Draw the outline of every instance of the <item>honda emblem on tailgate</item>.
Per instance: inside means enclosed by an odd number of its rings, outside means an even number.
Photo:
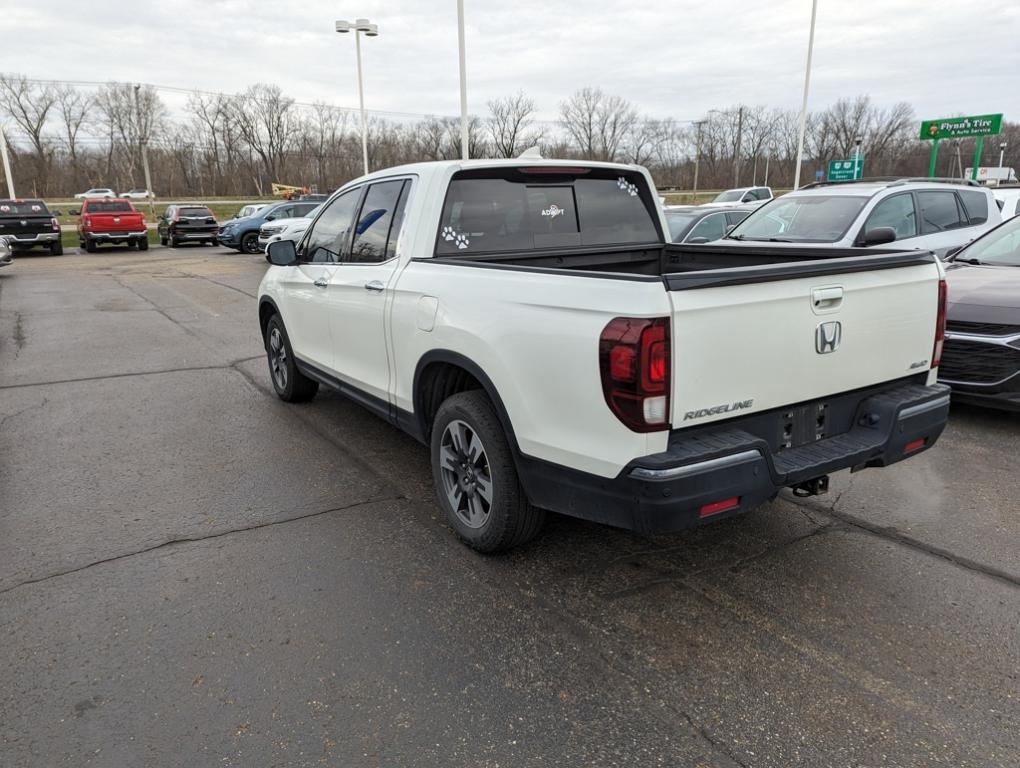
[[[833,321],[819,324],[816,329],[815,336],[815,346],[817,354],[827,354],[835,351],[840,347],[842,327],[840,321]]]

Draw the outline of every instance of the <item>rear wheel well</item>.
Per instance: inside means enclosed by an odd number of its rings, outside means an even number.
[[[435,416],[441,404],[449,397],[460,392],[485,389],[477,378],[464,368],[449,362],[434,362],[427,365],[420,373],[415,406],[420,416],[423,435],[427,440],[430,435]]]

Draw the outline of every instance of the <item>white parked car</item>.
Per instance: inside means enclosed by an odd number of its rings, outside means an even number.
[[[77,193],[75,196],[76,199],[105,198],[114,198],[118,197],[112,188],[94,188],[82,193]]]
[[[122,193],[119,197],[126,199],[140,199],[144,200],[155,196],[145,189],[132,189]]]
[[[261,204],[250,204],[244,205],[233,219],[234,220],[245,218],[251,216],[270,205],[272,203],[263,203]]]
[[[946,293],[942,263],[930,253],[811,250],[762,244],[753,253],[743,246],[668,244],[668,229],[648,172],[634,165],[528,159],[449,161],[388,168],[349,182],[325,203],[298,245],[286,239],[270,244],[258,296],[259,316],[273,387],[283,401],[309,400],[322,384],[336,389],[429,446],[438,500],[457,535],[482,552],[511,548],[538,534],[546,509],[644,532],[682,529],[754,509],[788,486],[806,495],[824,492],[830,471],[892,464],[934,445],[948,419],[949,389],[935,383],[943,336]]]
[[[309,211],[305,216],[271,220],[265,223],[260,227],[258,241],[259,247],[264,251],[269,243],[284,239],[289,239],[297,243],[308,228],[312,220],[322,207],[321,205]]]
[[[1000,208],[1001,215],[1004,220],[1020,214],[1020,187],[998,187],[993,190],[993,194],[996,201]]]
[[[948,182],[919,179],[811,184],[789,193],[755,210],[729,233],[724,241],[754,246],[764,242],[782,242],[796,246],[823,245],[841,248],[883,246],[887,248],[931,250],[940,256],[974,239],[1000,223],[1002,219],[990,189],[967,182]]]
[[[737,188],[726,190],[718,194],[711,202],[703,204],[703,206],[725,207],[741,204],[755,204],[760,205],[775,198],[770,187],[764,186],[751,187]]]

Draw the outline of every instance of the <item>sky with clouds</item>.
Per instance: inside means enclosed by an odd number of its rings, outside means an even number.
[[[42,79],[133,82],[234,93],[257,81],[276,83],[300,102],[324,101],[340,106],[357,106],[354,40],[333,30],[334,19],[367,17],[380,26],[380,37],[362,40],[367,108],[405,113],[457,115],[459,107],[455,0],[358,0],[354,2],[287,0],[42,0],[8,5],[0,17],[5,49],[0,69]],[[710,109],[742,103],[799,109],[808,36],[811,0],[658,1],[466,0],[469,111],[484,115],[486,100],[522,89],[536,101],[542,118],[555,120],[558,102],[581,86],[591,85],[630,99],[645,115],[683,120],[701,117]],[[1015,0],[982,0],[978,18],[966,10],[973,4],[939,0],[819,0],[810,107],[824,107],[842,96],[869,95],[881,106],[907,100],[920,118],[1004,112],[1007,120],[1020,120],[1020,54],[1016,41],[1020,28],[1020,4]],[[184,98],[164,93],[172,108]]]

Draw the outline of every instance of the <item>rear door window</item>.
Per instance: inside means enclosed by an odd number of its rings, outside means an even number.
[[[696,238],[703,238],[707,241],[711,241],[719,239],[725,236],[727,227],[726,213],[719,212],[705,217],[693,227],[691,231],[685,239],[685,242],[690,242]]]
[[[184,207],[180,208],[179,215],[182,217],[212,217],[211,211],[205,207],[191,206],[193,207]]]
[[[988,219],[988,207],[987,196],[984,192],[976,190],[960,190],[958,193],[970,222],[973,225],[986,223]]]
[[[380,263],[388,259],[390,251],[388,244],[396,210],[401,201],[404,179],[373,184],[369,188],[359,214],[352,248],[350,254],[341,260],[352,263]]]
[[[917,193],[918,202],[921,213],[921,234],[932,234],[953,230],[968,226],[967,222],[958,204],[956,196],[952,191],[923,191]]]
[[[641,176],[586,169],[582,176],[575,168],[563,174],[554,174],[543,167],[542,173],[524,173],[516,169],[475,172],[454,177],[449,186],[437,238],[436,255],[488,253],[575,246],[644,244],[658,242],[660,236],[647,204]]]

